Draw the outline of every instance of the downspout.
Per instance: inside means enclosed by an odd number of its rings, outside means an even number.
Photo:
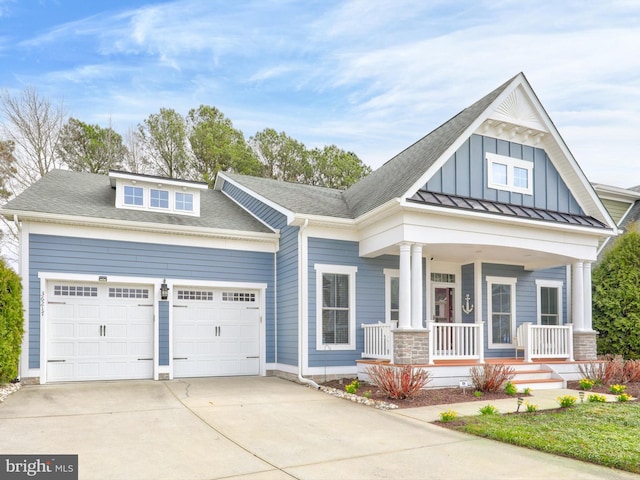
[[[299,306],[298,311],[298,330],[299,334],[298,357],[298,379],[301,383],[312,386],[316,389],[320,388],[318,384],[312,380],[304,378],[302,375],[303,349],[303,345],[305,340],[303,337],[303,304],[302,300],[304,291],[302,281],[304,272],[303,265],[303,257],[307,254],[306,249],[303,249],[303,231],[308,227],[309,220],[305,219],[304,224],[299,228],[298,237],[298,268],[299,268],[298,283],[299,287],[298,292],[298,302]]]

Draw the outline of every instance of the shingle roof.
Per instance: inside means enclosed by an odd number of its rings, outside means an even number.
[[[403,196],[464,132],[491,104],[517,76],[516,75],[484,97],[400,153],[372,173],[349,188],[344,194],[347,203],[356,217],[361,215],[393,199]]]
[[[286,182],[277,180],[229,173],[224,172],[225,176],[269,200],[292,212],[304,214],[326,216],[340,218],[354,218],[343,196],[344,191],[336,189]]]
[[[110,185],[109,176],[62,170],[54,170],[47,174],[17,197],[9,202],[0,210],[11,211],[55,214],[94,218],[100,218],[154,224],[165,224],[239,231],[273,233],[269,229],[250,215],[219,191],[209,190],[200,190],[201,217],[115,208],[115,190]]]

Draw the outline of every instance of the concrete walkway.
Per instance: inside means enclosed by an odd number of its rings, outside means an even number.
[[[164,382],[142,381],[78,383],[23,387],[0,405],[0,454],[79,454],[80,479],[218,479],[227,478],[247,480],[305,479],[528,479],[568,478],[593,479],[638,479],[634,475],[458,433],[429,424],[444,409],[453,408],[460,414],[476,414],[480,404],[417,408],[385,412],[353,403],[277,378],[238,377],[179,380]],[[515,409],[515,399],[492,403],[503,412]],[[536,403],[550,402],[563,393],[536,394]]]

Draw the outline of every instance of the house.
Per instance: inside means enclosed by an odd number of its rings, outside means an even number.
[[[593,187],[600,198],[605,207],[609,212],[612,218],[622,232],[626,231],[634,225],[640,218],[640,186],[631,187],[627,189],[603,184],[593,183]],[[602,240],[601,244],[598,251],[598,261],[602,259],[603,255],[611,246],[611,239],[607,238]]]
[[[61,171],[52,171],[4,207],[1,213],[20,227],[22,273],[27,322],[20,372],[23,380],[42,383],[59,381],[271,374],[303,378],[356,374],[368,360],[430,366],[446,360],[480,362],[514,358],[522,347],[526,361],[551,358],[563,361],[595,359],[595,335],[591,323],[591,269],[601,241],[618,233],[616,225],[578,165],[523,74],[517,75],[400,153],[351,188],[342,191],[220,172],[212,190],[200,183],[113,171],[107,176]]]

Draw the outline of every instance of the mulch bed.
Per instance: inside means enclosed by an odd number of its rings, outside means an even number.
[[[473,388],[467,388],[465,393],[460,387],[448,388],[435,388],[422,390],[415,396],[411,398],[398,400],[386,398],[388,397],[374,385],[366,382],[360,381],[360,387],[355,394],[364,397],[366,392],[371,392],[371,399],[396,405],[400,408],[409,408],[434,405],[442,405],[466,402],[484,401],[502,399],[517,398],[505,394],[503,391],[492,393],[485,393],[479,397],[473,396]],[[348,379],[336,380],[322,383],[321,385],[334,388],[340,390],[344,390],[345,386],[351,383],[356,378],[346,378]]]
[[[634,383],[627,383],[625,392],[633,397],[638,401],[640,397],[640,382],[636,382]],[[613,395],[610,391],[608,386],[598,385],[600,386],[595,386],[590,390],[585,390],[585,400],[590,393],[609,394]],[[578,391],[583,390],[580,386],[579,381],[568,381],[567,384],[567,388],[573,389]]]
[[[460,387],[424,389],[412,398],[397,400],[390,399],[373,384],[361,381],[356,394],[364,397],[366,392],[371,392],[371,399],[396,405],[400,408],[409,408],[434,405],[442,405],[466,402],[476,402],[515,398],[506,394],[502,391],[491,393],[485,393],[479,397],[473,396],[473,388],[467,388],[465,393]],[[321,385],[334,388],[340,390],[344,390],[345,386],[351,383],[356,378],[348,378],[321,383]],[[640,383],[628,383],[625,392],[636,399],[640,399]],[[605,386],[594,386],[592,390],[586,392],[585,401],[589,393],[603,393],[610,394],[609,388]],[[571,380],[567,385],[568,389],[581,390],[579,383]]]

